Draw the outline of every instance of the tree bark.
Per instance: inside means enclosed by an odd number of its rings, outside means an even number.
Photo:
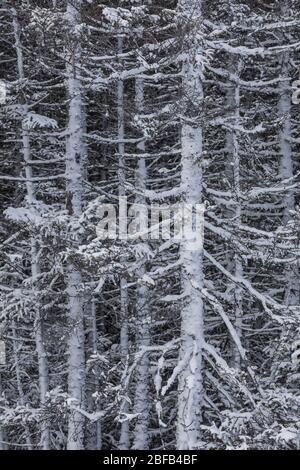
[[[203,249],[191,250],[188,239],[183,238],[180,249],[180,253],[182,269],[182,287],[184,298],[181,314],[181,343],[179,360],[186,364],[180,372],[178,380],[177,450],[189,450],[195,448],[200,437],[200,429],[202,417],[203,395],[202,351],[204,342],[203,311],[203,302],[201,292],[203,285]],[[202,65],[202,53],[199,35],[201,31],[201,0],[180,0],[179,5],[180,22],[182,20],[184,31],[183,46],[182,89],[182,101],[183,105],[181,131],[181,148],[182,152],[181,165],[181,184],[183,192],[182,202],[194,206],[202,201],[202,170],[201,166],[202,154],[202,129],[200,116],[203,104]]]
[[[126,178],[126,169],[124,137],[125,135],[124,108],[124,81],[120,78],[117,85],[117,104],[118,126],[118,137],[119,141],[118,146],[118,193],[120,198],[126,196],[126,190],[125,186]],[[121,276],[120,281],[120,318],[121,322],[120,341],[120,345],[121,361],[125,367],[129,352],[128,347],[128,297],[127,280],[125,276]],[[120,434],[119,447],[120,450],[128,450],[130,446],[130,441],[129,420],[122,421]],[[120,34],[118,38],[118,55],[122,54],[123,50],[123,38]],[[127,414],[129,409],[127,401],[125,401],[122,406],[121,413]],[[126,257],[121,255],[121,262],[125,263]]]
[[[227,131],[226,138],[229,171],[228,172],[232,187],[234,206],[234,210],[230,212],[230,216],[234,221],[235,224],[239,227],[242,221],[241,191],[240,172],[240,156],[239,135],[237,130],[240,120],[240,88],[237,82],[233,84],[228,84],[227,99],[227,105],[229,109],[229,113],[232,118],[230,122],[232,128]],[[234,284],[234,316],[235,330],[240,340],[242,336],[243,314],[243,291],[240,286]],[[243,265],[239,254],[235,250],[231,257],[233,263],[231,269],[236,278],[240,279],[243,278]],[[236,369],[240,369],[241,363],[241,358],[240,353],[235,343],[233,343],[233,365]],[[230,72],[235,74],[239,77],[241,66],[241,60],[232,59],[230,67]]]
[[[66,151],[66,167],[65,171],[66,179],[67,207],[74,230],[77,222],[82,212],[82,180],[84,147],[83,136],[83,108],[82,85],[80,77],[81,50],[80,39],[77,29],[81,22],[81,0],[68,1],[67,10],[67,20],[71,39],[72,49],[67,60],[66,68],[67,78],[67,89],[69,100],[68,121]],[[69,329],[68,354],[69,358],[68,369],[68,391],[71,402],[68,426],[68,433],[67,450],[79,450],[84,448],[84,416],[76,410],[85,406],[85,345],[83,303],[82,282],[82,277],[80,272],[73,262],[69,262],[66,270],[67,278],[67,286],[66,291],[68,299]],[[78,233],[71,234],[75,247],[78,242]]]
[[[148,449],[149,435],[149,374],[149,358],[146,352],[138,363],[136,371],[136,384],[134,410],[138,415],[135,427],[133,449],[144,450]],[[147,271],[146,263],[145,259],[137,259],[138,266],[137,273],[138,281],[136,306],[137,314],[136,347],[137,351],[150,345],[150,331],[149,324],[150,320],[149,301],[149,290],[143,279]],[[146,200],[144,193],[147,183],[147,172],[146,161],[142,154],[145,153],[145,142],[142,141],[136,146],[139,153],[138,166],[136,176],[136,187],[137,191],[136,204],[142,205],[146,208]],[[138,78],[136,81],[135,92],[137,113],[140,114],[144,111],[144,85],[143,80]],[[147,252],[147,242],[142,240],[137,240],[141,245],[145,245],[141,252]]]

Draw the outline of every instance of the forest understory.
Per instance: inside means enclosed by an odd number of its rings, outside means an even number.
[[[0,0],[0,450],[294,450],[300,448],[300,7],[300,0]]]

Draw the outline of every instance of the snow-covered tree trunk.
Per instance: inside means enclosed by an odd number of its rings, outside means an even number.
[[[294,177],[292,146],[291,101],[290,55],[287,50],[281,56],[281,69],[279,87],[279,97],[278,108],[279,118],[282,120],[279,131],[280,163],[280,177],[282,181],[290,180]],[[285,271],[286,282],[285,299],[285,305],[296,304],[300,302],[300,288],[298,275],[293,271],[298,268],[287,267]],[[285,194],[283,201],[284,206],[283,213],[283,219],[282,221],[285,226],[290,219],[295,208],[295,202],[294,191],[290,191]],[[283,13],[286,11],[283,8]]]
[[[42,408],[45,403],[47,394],[49,390],[49,376],[47,356],[45,347],[44,328],[44,320],[40,310],[36,314],[34,326],[35,333],[36,349],[38,358],[39,378],[40,402]],[[33,175],[30,163],[31,157],[31,149],[29,129],[25,123],[28,115],[28,105],[25,101],[23,105],[22,122],[22,149],[25,166],[25,170],[27,194],[27,202],[33,216],[37,210],[37,201],[36,201],[34,184],[32,180]],[[22,83],[25,79],[24,72],[23,53],[20,38],[19,25],[16,10],[12,9],[15,43],[17,58],[17,66],[19,79]],[[31,246],[31,266],[32,286],[36,282],[40,272],[40,268],[38,258],[38,247],[35,239],[32,235],[30,242]],[[44,450],[50,449],[50,431],[49,426],[42,417],[41,430],[41,436],[40,447]],[[35,290],[33,286],[33,296]]]
[[[235,82],[234,84],[228,84],[227,99],[227,104],[230,115],[230,128],[227,132],[226,137],[226,147],[228,158],[229,176],[233,194],[234,210],[230,212],[230,216],[238,228],[242,221],[240,170],[240,156],[238,127],[240,122],[240,88],[239,84]],[[240,340],[242,335],[243,313],[243,289],[235,283],[234,288],[234,320],[236,333]],[[237,279],[243,279],[243,267],[240,255],[235,251],[232,257],[233,264],[232,271]],[[236,60],[232,59],[230,68],[230,72],[239,78],[241,67],[241,59]],[[238,349],[235,343],[233,343],[233,364],[238,370],[240,367],[241,357]]]
[[[92,327],[93,349],[96,354],[98,351],[98,346],[97,344],[98,340],[97,321],[96,314],[97,316],[96,307],[96,303],[95,299],[92,299],[91,311],[92,323]],[[102,450],[102,423],[100,419],[98,419],[95,424],[95,447],[91,450]],[[100,371],[98,366],[95,375],[95,388],[97,392],[99,385],[99,377]],[[101,407],[101,403],[97,403],[96,411],[100,411]]]
[[[20,357],[19,352],[19,348],[17,331],[15,322],[13,319],[12,323],[13,345],[14,366],[15,370],[16,380],[19,397],[18,401],[20,405],[24,407],[26,406],[24,393],[21,374]],[[24,427],[25,435],[25,439],[27,450],[32,450],[33,446],[29,427],[27,422],[25,420]]]
[[[289,52],[284,52],[281,57],[281,71],[279,85],[279,98],[278,109],[279,115],[282,120],[279,132],[280,157],[280,171],[281,179],[284,180],[289,179],[293,177],[293,164],[292,153],[291,138],[292,134],[291,129],[291,88],[290,69],[289,65],[290,61],[290,56]],[[291,218],[291,213],[294,209],[294,195],[293,191],[289,191],[285,196],[284,201],[284,213],[283,222],[286,223]]]
[[[2,450],[6,450],[5,435],[5,431],[3,426],[1,424],[0,426],[0,451]],[[2,370],[1,370],[3,366],[0,363],[0,396],[2,396],[2,389],[3,391],[2,382]]]
[[[135,393],[134,412],[138,415],[135,427],[133,449],[144,450],[148,449],[149,433],[149,406],[150,402],[149,397],[149,358],[147,353],[142,356],[137,366],[136,373],[136,386]],[[137,352],[150,345],[150,326],[149,295],[148,288],[144,278],[147,271],[146,264],[148,250],[146,241],[138,239],[137,242],[141,248],[137,250],[138,255],[137,258],[138,267],[137,272],[138,281],[136,306],[137,314],[136,343]],[[143,140],[136,146],[139,154],[136,176],[136,188],[137,190],[136,203],[146,208],[146,199],[144,195],[147,183],[147,172],[146,161],[143,155],[145,152],[145,141]],[[144,86],[143,79],[137,78],[135,87],[136,105],[137,114],[141,114],[144,110]]]
[[[86,378],[87,411],[91,413],[100,411],[101,403],[97,403],[95,407],[94,393],[99,391],[99,379],[101,372],[100,368],[97,364],[90,368],[89,372]],[[94,356],[97,356],[98,352],[98,337],[96,313],[96,302],[95,298],[91,298],[86,306],[86,313],[89,329],[89,353]],[[86,447],[90,450],[101,450],[102,446],[102,433],[101,420],[99,419],[94,423],[89,423],[89,429],[87,430]]]
[[[66,153],[66,167],[65,172],[66,180],[67,206],[73,231],[70,235],[76,245],[78,241],[78,234],[76,234],[77,222],[82,212],[82,194],[83,190],[82,182],[84,145],[83,138],[83,108],[82,85],[80,75],[81,54],[80,35],[79,29],[81,22],[81,0],[68,1],[66,18],[68,23],[71,43],[72,47],[69,51],[66,64],[67,82],[67,91],[69,99]],[[67,281],[66,293],[68,298],[69,334],[68,349],[69,353],[68,364],[68,392],[70,399],[70,410],[68,426],[68,439],[67,446],[68,450],[79,450],[83,448],[84,438],[84,416],[77,410],[84,407],[85,401],[85,344],[82,285],[82,277],[80,271],[73,263],[69,262],[66,269]]]
[[[117,84],[117,104],[118,126],[118,194],[120,198],[126,196],[126,187],[125,189],[126,177],[125,144],[124,145],[125,132],[124,109],[124,82],[120,77]],[[120,280],[120,318],[121,322],[120,341],[120,346],[121,360],[124,367],[125,367],[128,356],[128,298],[127,279],[123,275]],[[119,445],[119,450],[128,450],[130,445],[129,424],[129,420],[124,420],[121,425]],[[121,34],[118,38],[118,55],[121,55],[123,51],[123,38]],[[126,400],[122,406],[122,413],[126,414],[128,411],[128,404]],[[125,262],[127,257],[123,256],[121,258],[121,262]]]
[[[204,396],[203,389],[202,353],[204,341],[203,312],[203,303],[201,291],[203,287],[203,252],[201,248],[194,249],[187,238],[183,238],[180,249],[180,253],[182,268],[182,288],[184,296],[183,305],[181,311],[181,327],[180,368],[178,383],[177,449],[183,450],[194,449],[200,437],[200,429]],[[182,202],[194,206],[202,202],[202,170],[201,166],[203,147],[202,138],[201,114],[203,102],[202,68],[201,29],[201,0],[180,0],[179,9],[180,20],[183,26],[183,49],[182,86],[181,143],[182,156],[181,161],[181,172]]]

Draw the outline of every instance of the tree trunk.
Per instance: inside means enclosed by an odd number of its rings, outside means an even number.
[[[46,395],[49,390],[49,374],[47,356],[45,348],[44,331],[44,318],[39,310],[36,315],[34,328],[35,334],[36,349],[38,357],[39,379],[40,402],[42,408],[46,401]],[[33,213],[37,211],[34,184],[32,181],[32,169],[30,165],[31,155],[30,137],[28,128],[24,123],[28,113],[28,106],[25,102],[23,106],[22,135],[22,148],[25,165],[27,196],[28,206]],[[13,9],[13,24],[14,28],[15,44],[17,55],[17,63],[18,73],[20,81],[24,81],[24,67],[22,47],[20,40],[19,24],[15,9]],[[40,273],[37,250],[38,252],[37,242],[32,236],[30,242],[31,246],[31,269],[33,297],[35,289],[34,287],[37,277]],[[50,449],[50,428],[42,416],[41,431],[41,438],[40,447],[44,450]]]
[[[95,404],[93,394],[99,390],[99,378],[101,371],[99,366],[95,365],[90,370],[86,380],[87,409],[89,413],[99,412],[101,404]],[[86,315],[89,327],[89,333],[88,337],[89,343],[89,354],[98,354],[98,335],[96,317],[96,302],[95,298],[91,298],[86,308]],[[95,422],[89,423],[86,439],[86,446],[88,450],[102,450],[102,437],[101,420],[99,419]]]
[[[133,449],[144,450],[148,449],[149,433],[149,380],[149,358],[146,352],[142,357],[137,367],[136,374],[136,382],[134,411],[138,416],[134,432],[134,438]],[[147,271],[145,259],[137,259],[139,266],[137,272],[138,281],[136,309],[137,313],[136,347],[137,351],[150,345],[150,338],[149,323],[150,319],[149,304],[149,295],[148,288],[143,279]],[[136,204],[146,206],[146,198],[144,197],[147,181],[147,171],[145,158],[141,155],[145,152],[145,142],[143,141],[136,146],[140,156],[138,160],[138,165],[136,177],[136,188],[138,193],[136,197]],[[136,92],[136,109],[138,114],[142,113],[144,109],[144,84],[142,79],[137,79],[135,88]],[[147,244],[141,240],[136,241],[143,245]],[[140,251],[147,252],[146,247]]]
[[[289,52],[284,52],[281,57],[281,80],[279,83],[279,99],[278,106],[279,118],[283,120],[279,132],[280,160],[280,177],[282,181],[292,178],[294,173],[293,168],[293,163],[291,139],[292,138],[291,119],[291,97],[290,80],[290,57]],[[293,267],[287,267],[285,271],[286,284],[286,288],[284,296],[284,301],[285,305],[295,305],[299,304],[300,298],[300,289],[298,273],[293,271]],[[286,193],[283,199],[284,208],[282,222],[285,226],[292,216],[291,212],[295,210],[295,199],[293,190]]]
[[[229,180],[232,184],[232,188],[234,205],[234,210],[230,212],[230,216],[234,221],[235,224],[239,227],[242,221],[241,200],[240,169],[240,162],[239,139],[238,131],[236,130],[239,125],[240,117],[240,88],[238,84],[228,84],[227,104],[231,118],[230,122],[232,129],[228,130],[226,136],[226,145],[228,157],[229,176]],[[243,291],[240,286],[234,284],[234,316],[235,330],[240,340],[242,336],[243,314]],[[243,267],[239,253],[235,251],[231,256],[233,266],[231,266],[231,270],[238,280],[243,278]],[[241,358],[240,353],[235,343],[233,341],[233,365],[236,369],[240,369],[241,363]],[[239,77],[241,66],[241,59],[236,60],[232,59],[230,71]]]
[[[180,372],[178,380],[177,450],[189,450],[194,448],[200,438],[200,428],[202,416],[203,394],[202,353],[204,339],[203,326],[203,304],[201,292],[203,285],[203,249],[191,249],[188,238],[183,238],[180,249],[180,253],[182,269],[182,287],[184,298],[181,314],[181,336],[180,359],[185,365]],[[203,103],[202,70],[202,56],[199,37],[201,17],[201,0],[180,0],[179,5],[179,13],[184,25],[182,83],[182,100],[183,104],[181,138],[182,157],[181,162],[181,182],[183,193],[182,202],[194,206],[201,203],[202,193],[202,171],[201,167],[202,153],[202,127],[199,119]]]
[[[23,388],[21,373],[19,353],[19,348],[17,342],[17,332],[15,322],[13,319],[12,323],[13,345],[13,350],[15,369],[17,386],[19,397],[19,404],[24,407],[26,406]],[[24,425],[25,435],[26,446],[27,450],[32,450],[33,448],[30,431],[28,424],[25,421]]]
[[[67,17],[73,47],[68,58],[66,67],[67,77],[67,87],[69,102],[66,153],[66,178],[67,208],[74,227],[82,211],[82,179],[84,146],[83,139],[83,110],[82,87],[80,78],[81,48],[77,28],[81,23],[81,0],[73,0],[68,2],[67,11]],[[85,399],[85,346],[83,305],[82,282],[82,277],[80,272],[73,262],[69,262],[67,268],[67,286],[66,291],[68,299],[69,325],[69,336],[68,349],[69,353],[68,376],[68,391],[71,401],[71,407],[68,425],[68,435],[67,450],[78,450],[83,449],[84,439],[84,416],[76,410],[84,407]],[[76,232],[73,236],[75,247],[78,242]]]
[[[3,426],[1,424],[0,426],[0,451],[2,450],[6,450],[5,435],[5,431]],[[2,367],[3,367],[1,363],[0,364],[0,396],[2,396]]]
[[[124,138],[125,134],[124,125],[124,81],[120,78],[117,85],[117,103],[118,125],[118,191],[120,199],[126,195],[125,183],[126,181],[126,164],[124,155],[125,151]],[[127,280],[125,276],[121,276],[120,283],[120,318],[121,322],[120,341],[120,346],[121,360],[122,361],[124,368],[128,357],[128,297]],[[129,428],[129,424],[128,420],[122,421],[120,434],[119,447],[120,450],[128,450],[130,446]],[[118,39],[118,54],[122,54],[123,50],[123,38],[121,35]],[[126,400],[122,406],[121,412],[125,414],[128,413],[128,404]],[[127,257],[121,256],[121,262],[125,262]]]

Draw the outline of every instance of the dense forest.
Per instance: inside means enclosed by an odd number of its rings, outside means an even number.
[[[0,0],[0,246],[0,450],[98,450],[297,449],[300,444],[300,244],[300,0]],[[202,207],[200,226],[192,215],[193,235],[201,233],[202,243],[193,244],[184,231],[175,237],[174,207]],[[110,209],[119,217],[112,217],[115,235],[108,233]],[[151,210],[152,220],[144,218]]]

